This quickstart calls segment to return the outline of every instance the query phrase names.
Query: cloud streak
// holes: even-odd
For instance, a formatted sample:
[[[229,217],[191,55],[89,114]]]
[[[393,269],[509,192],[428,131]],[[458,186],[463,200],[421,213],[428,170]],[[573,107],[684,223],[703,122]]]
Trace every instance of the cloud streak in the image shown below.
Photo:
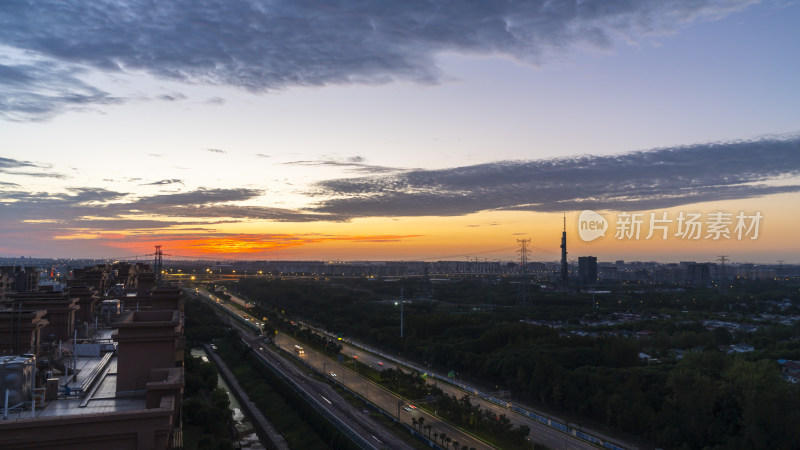
[[[455,216],[490,210],[511,210],[553,212],[587,209],[638,210],[670,207],[699,202],[749,198],[785,192],[800,192],[799,184],[776,184],[777,180],[800,176],[800,136],[792,138],[705,144],[633,152],[611,156],[588,156],[530,161],[509,161],[440,170],[418,170],[395,175],[331,180],[317,183],[318,190],[311,195],[326,198],[319,201],[313,211],[349,217],[400,216]]]
[[[121,101],[77,78],[84,67],[110,72],[145,72],[160,78],[182,82],[234,86],[258,93],[291,87],[357,83],[374,84],[403,80],[425,83],[438,83],[442,77],[435,60],[442,51],[478,55],[503,55],[536,65],[579,44],[607,48],[619,39],[635,42],[642,36],[668,32],[687,22],[722,17],[755,1],[729,0],[680,0],[642,1],[610,0],[539,2],[493,1],[449,4],[441,1],[360,2],[340,0],[313,2],[277,0],[266,3],[243,0],[176,0],[171,2],[89,0],[70,2],[3,2],[0,6],[0,44],[39,58],[27,65],[0,66],[6,89],[0,99],[0,117],[10,120],[40,120],[70,109]],[[51,82],[60,89],[47,89]]]
[[[126,227],[141,228],[165,227],[194,224],[208,224],[249,220],[260,220],[286,222],[345,221],[346,217],[333,214],[263,206],[240,205],[236,203],[256,199],[264,193],[259,189],[231,188],[201,188],[186,192],[137,197],[130,193],[114,191],[101,188],[71,188],[62,193],[27,192],[12,185],[0,191],[0,206],[4,213],[0,220],[0,228],[6,230],[12,227],[18,227],[20,222],[39,223],[43,227],[55,230],[82,230],[93,229],[126,231]],[[186,223],[177,219],[192,219],[196,221]]]
[[[75,66],[49,61],[37,61],[30,63],[4,65],[0,59],[0,119],[19,122],[47,120],[58,114],[71,110],[83,111],[101,105],[119,104],[123,102],[122,98],[116,97],[81,80],[78,76],[86,71]]]
[[[139,184],[143,186],[154,185],[162,185],[179,184],[183,185],[184,184],[183,180],[179,179],[163,179],[165,180],[161,180],[149,183]]]
[[[65,175],[51,171],[52,166],[45,164],[39,164],[28,161],[23,161],[7,158],[0,157],[0,173],[10,175],[34,177],[54,178],[61,179],[67,178]],[[16,183],[4,182],[3,185],[12,186]]]
[[[409,170],[404,169],[366,164],[364,158],[360,156],[355,156],[342,160],[330,159],[293,161],[282,163],[288,165],[314,166],[319,167],[323,166],[332,167],[338,167],[347,169],[352,172],[374,174],[395,172]]]

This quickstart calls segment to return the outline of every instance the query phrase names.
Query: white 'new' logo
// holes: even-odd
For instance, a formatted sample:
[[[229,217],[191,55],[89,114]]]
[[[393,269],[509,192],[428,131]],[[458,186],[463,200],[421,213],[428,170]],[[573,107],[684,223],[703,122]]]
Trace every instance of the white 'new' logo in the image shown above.
[[[591,241],[604,236],[606,231],[608,228],[608,223],[604,217],[599,213],[589,210],[584,210],[579,214],[578,230],[580,238],[584,241]]]

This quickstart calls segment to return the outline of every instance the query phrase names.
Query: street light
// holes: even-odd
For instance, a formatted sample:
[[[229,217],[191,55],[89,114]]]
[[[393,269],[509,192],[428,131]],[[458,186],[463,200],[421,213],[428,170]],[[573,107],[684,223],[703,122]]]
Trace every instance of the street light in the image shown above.
[[[404,304],[403,293],[403,289],[401,286],[401,298],[399,302],[400,303],[401,315],[401,320],[400,335],[401,339],[403,338],[404,318]],[[399,304],[396,300],[395,305]]]

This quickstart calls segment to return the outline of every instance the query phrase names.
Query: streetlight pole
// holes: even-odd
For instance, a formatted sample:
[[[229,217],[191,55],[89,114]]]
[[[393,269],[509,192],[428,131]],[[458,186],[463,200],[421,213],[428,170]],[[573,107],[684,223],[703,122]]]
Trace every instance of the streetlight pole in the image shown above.
[[[401,339],[403,338],[404,320],[404,304],[403,291],[403,287],[401,287],[401,297],[399,301],[400,305],[401,313],[401,320],[400,335]],[[395,301],[395,305],[397,305],[398,301]]]
[[[400,335],[401,339],[403,338],[404,318],[404,303],[403,292],[403,288],[401,285],[401,300],[400,298],[401,305],[400,303],[401,309],[401,326]]]

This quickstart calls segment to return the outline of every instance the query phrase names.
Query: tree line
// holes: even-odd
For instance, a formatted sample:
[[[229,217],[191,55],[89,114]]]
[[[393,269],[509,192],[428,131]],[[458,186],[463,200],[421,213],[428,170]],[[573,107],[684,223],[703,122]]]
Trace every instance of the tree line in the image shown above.
[[[415,301],[404,305],[404,338],[399,338],[399,308],[385,298],[375,295],[368,282],[331,284],[274,280],[239,283],[262,308],[289,320],[306,320],[431,366],[439,372],[456,371],[478,384],[511,390],[514,396],[532,405],[569,413],[641,436],[647,441],[671,448],[796,448],[800,435],[800,390],[781,379],[775,357],[781,355],[795,360],[800,354],[800,344],[788,338],[800,334],[797,326],[770,325],[747,337],[761,343],[753,353],[735,356],[721,353],[715,347],[743,337],[723,331],[707,331],[698,324],[674,319],[648,319],[634,326],[654,331],[654,338],[582,337],[559,330],[520,323],[522,317],[539,318],[537,307],[474,310],[466,305],[429,301]],[[715,292],[708,301],[696,293],[678,293],[672,300],[659,301],[661,296],[652,295],[639,311],[649,314],[663,312],[666,304],[681,305],[692,294],[702,307],[736,305],[742,299]],[[560,307],[553,301],[540,307],[544,317],[574,318],[586,315],[588,309],[581,295],[560,294],[566,299]],[[661,364],[646,364],[637,355],[645,350],[661,358]],[[676,348],[684,350],[682,360],[669,352]],[[760,300],[754,295],[747,307]],[[682,307],[669,313],[680,316]],[[786,292],[779,286],[775,292]]]

